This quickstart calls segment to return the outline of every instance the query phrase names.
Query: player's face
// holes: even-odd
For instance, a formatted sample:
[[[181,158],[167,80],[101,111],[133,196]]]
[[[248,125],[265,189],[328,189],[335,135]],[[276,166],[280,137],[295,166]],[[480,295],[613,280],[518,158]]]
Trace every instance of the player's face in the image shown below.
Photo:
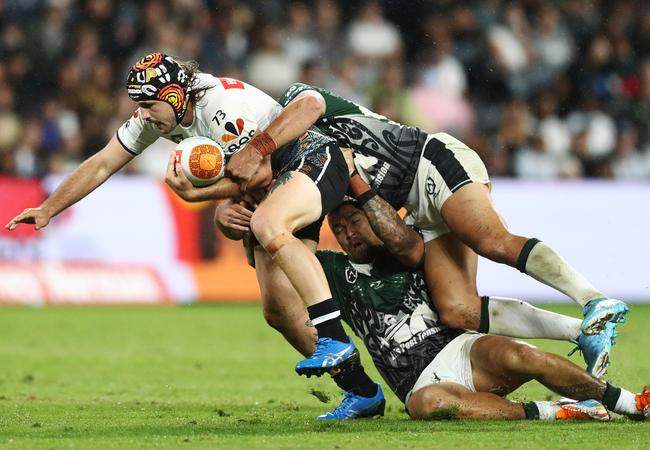
[[[157,127],[162,133],[170,133],[176,126],[176,120],[172,106],[166,102],[154,100],[152,101],[142,101],[138,103],[143,120],[151,123]]]
[[[336,210],[329,214],[328,220],[333,233],[339,244],[347,254],[351,257],[352,261],[359,263],[366,263],[371,262],[373,257],[372,252],[372,248],[382,245],[381,240],[376,236],[371,227],[366,216],[363,211],[352,205],[343,205]]]

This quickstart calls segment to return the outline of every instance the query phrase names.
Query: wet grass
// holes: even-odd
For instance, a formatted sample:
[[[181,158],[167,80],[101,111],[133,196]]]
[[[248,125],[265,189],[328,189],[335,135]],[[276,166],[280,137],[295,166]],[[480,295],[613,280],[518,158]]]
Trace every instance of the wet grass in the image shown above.
[[[264,325],[259,305],[221,305],[213,306],[122,308],[88,307],[63,307],[38,309],[6,307],[0,308],[0,448],[140,449],[144,448],[345,449],[451,448],[459,446],[481,449],[514,448],[646,448],[650,429],[647,424],[618,419],[609,423],[472,422],[455,420],[453,410],[436,422],[410,421],[398,399],[389,393],[385,418],[344,422],[315,422],[314,417],[334,407],[341,398],[335,386],[328,377],[307,379],[296,376],[292,368],[299,357],[275,331]],[[621,328],[609,380],[635,390],[650,380],[650,369],[643,345],[648,341],[642,327],[650,317],[650,307],[634,306],[627,323]],[[532,382],[514,395],[513,399],[539,399],[554,398],[541,386]],[[540,341],[535,344],[565,355],[571,347],[568,343]],[[574,305],[551,308],[572,315],[579,311]],[[367,367],[371,365],[365,352],[362,359]],[[378,380],[374,368],[368,371]]]

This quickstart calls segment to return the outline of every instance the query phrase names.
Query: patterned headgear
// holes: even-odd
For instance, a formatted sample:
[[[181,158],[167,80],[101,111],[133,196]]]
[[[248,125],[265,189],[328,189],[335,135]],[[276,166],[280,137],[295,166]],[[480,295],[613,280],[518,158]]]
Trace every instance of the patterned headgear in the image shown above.
[[[127,78],[127,91],[130,98],[135,101],[156,100],[163,101],[171,105],[174,111],[177,123],[181,122],[187,109],[188,99],[188,77],[178,63],[171,57],[159,52],[147,55],[132,66]]]

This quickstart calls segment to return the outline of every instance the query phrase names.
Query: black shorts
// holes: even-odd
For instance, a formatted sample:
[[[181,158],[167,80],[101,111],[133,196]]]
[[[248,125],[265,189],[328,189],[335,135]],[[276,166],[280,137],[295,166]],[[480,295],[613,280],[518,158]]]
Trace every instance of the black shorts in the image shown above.
[[[293,171],[301,172],[308,176],[316,185],[320,192],[321,196],[322,218],[341,203],[348,189],[349,181],[349,174],[346,162],[344,157],[338,146],[334,144],[328,144],[315,151],[303,156],[299,158],[282,170],[282,173]]]
[[[302,155],[293,156],[288,164],[282,164],[284,158],[280,156],[272,160],[274,177],[278,178],[286,172],[302,172],[312,180],[320,192],[321,210],[321,216],[317,221],[293,233],[299,239],[309,239],[318,243],[321,227],[326,215],[340,204],[348,189],[350,178],[348,171],[348,166],[342,153],[335,141],[318,134],[312,133],[298,142],[305,142],[313,147]]]

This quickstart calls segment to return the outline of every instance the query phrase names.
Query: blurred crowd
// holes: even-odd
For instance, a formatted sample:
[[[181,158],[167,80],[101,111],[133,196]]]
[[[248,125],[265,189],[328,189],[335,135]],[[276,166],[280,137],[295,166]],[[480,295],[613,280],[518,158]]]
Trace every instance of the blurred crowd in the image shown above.
[[[445,131],[465,141],[481,155],[491,175],[539,178],[608,177],[626,179],[650,179],[650,4],[642,0],[525,0],[521,1],[385,0],[381,1],[327,0],[299,1],[283,0],[0,0],[0,173],[29,177],[68,172],[104,145],[135,108],[123,89],[128,66],[148,52],[157,51],[200,62],[201,70],[248,81],[275,97],[296,80],[321,86],[395,120],[420,127],[430,132]],[[128,170],[143,170],[136,162]]]

